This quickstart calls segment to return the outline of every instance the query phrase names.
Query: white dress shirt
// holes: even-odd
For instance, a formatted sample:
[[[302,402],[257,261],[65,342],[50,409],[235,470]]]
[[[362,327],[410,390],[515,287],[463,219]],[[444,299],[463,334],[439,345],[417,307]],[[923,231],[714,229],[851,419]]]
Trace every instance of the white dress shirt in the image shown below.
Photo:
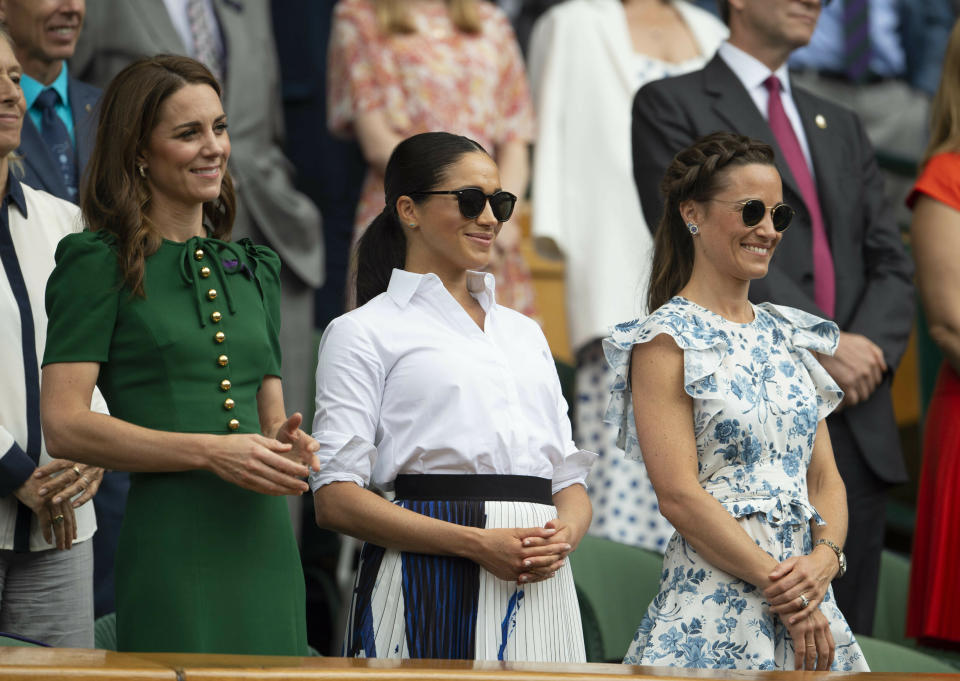
[[[788,67],[786,63],[775,71],[771,71],[768,67],[754,57],[728,42],[724,42],[719,47],[718,54],[741,81],[765,120],[768,118],[768,108],[769,94],[763,82],[771,75],[776,75],[781,84],[781,98],[785,112],[798,139],[812,177],[816,179],[812,158],[799,112],[793,99]]]
[[[596,456],[573,445],[567,410],[550,350],[538,325],[520,313],[495,304],[493,275],[469,271],[467,288],[485,311],[484,329],[480,328],[433,274],[422,275],[394,269],[387,291],[362,306],[334,320],[326,329],[320,344],[313,435],[320,444],[321,471],[310,476],[312,490],[335,481],[349,481],[391,492],[397,474],[502,474],[536,476],[552,480],[553,493],[584,480]]]

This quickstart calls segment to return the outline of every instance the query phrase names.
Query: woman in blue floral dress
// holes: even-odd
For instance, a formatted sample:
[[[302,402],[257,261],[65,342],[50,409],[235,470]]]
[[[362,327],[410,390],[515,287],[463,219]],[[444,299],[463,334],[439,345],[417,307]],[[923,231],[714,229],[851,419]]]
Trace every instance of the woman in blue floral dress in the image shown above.
[[[620,325],[605,342],[605,353],[617,377],[607,419],[620,425],[620,444],[631,458],[642,456],[664,513],[677,530],[667,546],[659,593],[642,619],[624,663],[714,668],[867,670],[867,663],[833,598],[830,581],[843,571],[846,524],[846,495],[834,459],[824,418],[840,403],[843,393],[816,359],[817,353],[832,354],[839,339],[837,325],[802,311],[766,303],[755,306],[748,301],[749,281],[763,277],[794,211],[782,202],[782,188],[770,146],[738,135],[716,132],[676,155],[664,178],[665,211],[657,232],[648,299],[650,317]]]

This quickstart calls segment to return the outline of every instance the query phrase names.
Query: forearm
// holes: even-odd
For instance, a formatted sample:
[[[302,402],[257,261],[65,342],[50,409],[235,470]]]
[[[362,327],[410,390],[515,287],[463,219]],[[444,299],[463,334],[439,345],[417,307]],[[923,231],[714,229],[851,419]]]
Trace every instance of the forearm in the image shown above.
[[[478,528],[468,527],[435,519],[400,507],[363,488],[352,482],[334,482],[318,489],[314,494],[314,503],[317,525],[387,548],[409,552],[439,555],[449,555],[473,558],[478,548]]]
[[[498,146],[496,153],[502,188],[514,194],[523,199],[526,194],[529,177],[529,152],[527,142],[516,140]]]
[[[766,588],[771,582],[769,574],[778,564],[774,558],[761,549],[722,505],[704,489],[698,488],[667,496],[658,494],[661,511],[688,543],[712,565],[761,589]]]
[[[571,531],[571,544],[574,550],[588,529],[592,519],[592,507],[584,485],[577,483],[564,488],[553,495],[553,500],[558,513],[558,518],[568,525]]]
[[[381,176],[385,173],[387,163],[393,150],[405,137],[391,127],[383,111],[373,111],[358,116],[354,124],[358,142],[365,159],[370,167]]]
[[[836,475],[822,474],[808,480],[808,493],[810,501],[826,524],[822,526],[811,521],[812,535],[814,544],[821,538],[829,540],[842,548],[845,542],[848,527],[847,506],[845,487],[838,473]]]
[[[960,329],[959,325],[939,323],[931,321],[929,326],[931,337],[942,353],[944,358],[950,366],[956,373],[960,374]]]

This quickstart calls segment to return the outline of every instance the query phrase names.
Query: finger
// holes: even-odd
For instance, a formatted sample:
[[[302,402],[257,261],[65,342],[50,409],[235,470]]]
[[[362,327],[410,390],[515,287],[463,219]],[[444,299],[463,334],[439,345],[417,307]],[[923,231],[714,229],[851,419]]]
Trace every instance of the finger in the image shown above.
[[[817,649],[815,640],[812,631],[808,631],[805,637],[805,652],[804,661],[805,665],[804,669],[809,670],[815,669],[817,657]]]
[[[72,506],[68,503],[60,504],[60,513],[64,514],[64,547],[67,551],[71,548],[73,541],[76,537],[76,521]]]
[[[74,478],[72,473],[64,473],[53,477],[47,478],[36,492],[42,497],[47,498],[54,496],[74,483],[76,478]]]
[[[793,556],[779,563],[769,575],[769,579],[777,580],[790,572],[797,561],[797,557]]]
[[[54,538],[53,531],[51,524],[51,518],[48,507],[44,506],[37,512],[38,522],[42,530],[43,537],[47,543],[53,543]]]
[[[803,576],[794,571],[788,574],[767,588],[764,593],[771,605],[780,605],[788,603],[799,595],[801,591],[800,587],[803,580]]]
[[[551,555],[566,555],[572,550],[572,546],[568,543],[564,542],[557,542],[555,543],[546,543],[540,546],[524,547],[522,550],[522,555],[524,558]]]
[[[303,420],[301,412],[296,412],[290,415],[282,427],[282,429],[287,430],[292,435],[297,432],[301,425]]]
[[[544,556],[538,556],[526,558],[522,560],[522,566],[525,571],[539,571],[554,566],[558,563],[562,564],[564,558],[556,553]],[[549,571],[554,571],[558,568],[555,567]]]
[[[286,474],[276,468],[254,460],[251,469],[245,472],[244,479],[247,484],[255,486],[250,488],[260,492],[260,486],[269,491],[265,493],[277,495],[298,495],[308,490],[309,486],[295,475]],[[282,460],[282,456],[277,458],[288,464],[287,460]]]
[[[55,510],[50,520],[52,531],[53,529],[54,541],[55,545],[58,550],[62,550],[65,548],[64,535],[64,529],[65,519],[56,520],[60,515],[60,510]]]
[[[794,640],[794,668],[797,670],[803,670],[805,651],[805,640],[802,635],[795,639]]]
[[[98,490],[100,485],[100,479],[96,479],[89,482],[79,497],[72,500],[72,508],[77,508],[81,506],[91,499],[92,499]]]
[[[75,464],[71,461],[62,459],[54,459],[49,462],[36,468],[33,474],[34,478],[41,478],[69,468]]]
[[[269,450],[278,453],[290,452],[294,446],[290,443],[282,442],[276,439],[254,434],[253,439],[256,443]]]
[[[818,627],[814,633],[817,650],[817,662],[816,669],[822,671],[828,671],[832,663],[831,643],[826,636],[830,635],[829,629]]]

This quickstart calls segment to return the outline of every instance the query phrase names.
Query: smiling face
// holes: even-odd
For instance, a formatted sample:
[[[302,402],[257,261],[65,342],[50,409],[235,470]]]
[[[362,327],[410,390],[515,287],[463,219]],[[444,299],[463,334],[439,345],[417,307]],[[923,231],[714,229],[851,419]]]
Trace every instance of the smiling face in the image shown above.
[[[6,156],[19,147],[22,122],[25,111],[25,101],[20,86],[21,68],[8,41],[0,37],[0,157],[5,168],[7,161]]]
[[[162,103],[158,122],[148,138],[148,144],[140,156],[139,163],[144,167],[153,202],[193,209],[201,204],[218,198],[231,147],[227,130],[226,118],[219,97],[211,86],[204,84],[188,84],[179,89]]]
[[[84,18],[85,10],[85,0],[0,0],[0,12],[4,15],[6,24],[27,72],[32,74],[31,62],[48,63],[60,62],[73,56]]]
[[[398,202],[398,212],[402,221],[407,223],[408,263],[416,263],[418,269],[443,275],[484,268],[489,264],[495,239],[502,225],[495,219],[488,201],[479,217],[472,219],[462,217],[456,195],[434,195],[426,197],[419,203],[415,203],[408,197],[402,197]],[[480,152],[469,152],[447,169],[438,185],[429,190],[454,190],[476,187],[489,195],[501,188],[498,167],[487,154]]]
[[[784,235],[774,230],[769,208],[782,201],[782,186],[779,174],[774,166],[761,164],[749,164],[733,167],[725,171],[720,187],[713,200],[701,202],[687,202],[680,208],[686,222],[692,221],[700,225],[700,233],[694,238],[695,254],[694,268],[708,268],[723,276],[730,277],[738,281],[748,281],[766,276],[772,254]],[[761,222],[753,228],[744,225],[741,214],[741,207],[736,203],[756,198],[764,203],[767,209]]]

